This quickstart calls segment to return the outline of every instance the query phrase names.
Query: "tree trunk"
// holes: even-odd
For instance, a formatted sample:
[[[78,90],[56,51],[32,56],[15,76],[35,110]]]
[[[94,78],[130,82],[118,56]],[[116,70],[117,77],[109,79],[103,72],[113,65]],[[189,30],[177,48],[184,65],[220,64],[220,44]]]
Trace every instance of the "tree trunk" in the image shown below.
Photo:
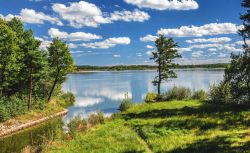
[[[33,82],[32,77],[31,73],[32,75],[32,71],[31,69],[29,76],[29,90],[28,103],[28,109],[30,112],[32,101],[32,90]]]
[[[49,103],[51,99],[53,93],[56,85],[57,83],[57,78],[58,80],[57,75],[55,79],[55,80],[51,89],[50,94],[49,92],[48,103]]]

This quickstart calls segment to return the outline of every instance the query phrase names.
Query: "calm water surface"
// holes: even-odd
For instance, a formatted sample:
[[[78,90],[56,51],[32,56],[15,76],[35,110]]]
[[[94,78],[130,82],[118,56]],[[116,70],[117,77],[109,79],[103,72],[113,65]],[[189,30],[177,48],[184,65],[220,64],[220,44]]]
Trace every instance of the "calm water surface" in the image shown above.
[[[104,112],[107,116],[117,111],[117,109],[120,104],[122,99],[124,99],[124,94],[127,93],[134,103],[138,103],[143,101],[147,92],[156,92],[156,87],[152,85],[152,81],[156,75],[156,71],[122,71],[120,72],[95,72],[76,74],[69,74],[67,80],[64,84],[63,89],[65,91],[69,91],[75,94],[76,98],[76,102],[73,106],[69,108],[69,113],[63,120],[67,123],[72,117],[79,115],[85,117],[94,112],[98,110]],[[222,80],[224,72],[223,70],[199,69],[186,69],[184,70],[176,70],[178,78],[172,80],[163,84],[162,87],[163,92],[175,86],[181,86],[188,87],[195,90],[201,89],[208,90],[209,85],[216,83]]]

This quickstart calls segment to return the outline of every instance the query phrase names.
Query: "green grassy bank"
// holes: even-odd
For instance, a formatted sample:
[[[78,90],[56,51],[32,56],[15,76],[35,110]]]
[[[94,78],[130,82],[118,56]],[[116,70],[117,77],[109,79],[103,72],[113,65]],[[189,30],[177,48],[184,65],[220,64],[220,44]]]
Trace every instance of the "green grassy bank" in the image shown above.
[[[136,105],[123,113],[115,115],[111,121],[106,121],[105,124],[96,126],[84,132],[78,133],[74,139],[70,140],[61,140],[53,142],[45,151],[51,153],[69,153],[73,152],[100,153],[98,152],[107,153],[118,152],[122,153],[149,152],[153,152],[158,153],[162,152],[169,153],[242,153],[246,153],[250,152],[250,108],[239,106],[227,106],[203,103],[198,101],[174,101],[170,102],[162,102],[150,104],[143,103],[143,104]]]

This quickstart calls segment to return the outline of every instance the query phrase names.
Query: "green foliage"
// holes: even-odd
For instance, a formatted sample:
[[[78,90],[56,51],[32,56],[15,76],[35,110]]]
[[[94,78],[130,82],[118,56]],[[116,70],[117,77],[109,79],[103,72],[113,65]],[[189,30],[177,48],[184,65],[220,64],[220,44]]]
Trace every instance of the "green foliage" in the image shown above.
[[[174,78],[178,77],[172,68],[176,67],[178,65],[174,63],[174,59],[177,58],[181,57],[176,48],[178,47],[178,44],[174,42],[175,41],[171,38],[166,38],[165,36],[161,35],[160,35],[158,39],[155,42],[155,46],[156,44],[157,51],[153,52],[153,57],[149,58],[152,60],[157,64],[157,69],[158,73],[153,82],[153,85],[157,86],[158,91],[158,95],[160,95],[161,91],[160,93],[161,85],[162,81],[168,81],[168,79]]]
[[[76,132],[83,131],[87,129],[87,121],[79,116],[74,117],[76,118],[71,119],[69,123],[68,122],[67,126],[69,130],[69,134],[72,136],[76,136]]]
[[[192,96],[192,100],[193,99],[204,101],[208,99],[208,93],[207,95],[206,91],[202,90],[197,90],[199,91],[194,91]]]
[[[100,66],[82,65],[78,65],[77,67],[76,65],[76,70],[79,71],[115,71],[132,70],[156,70],[157,68],[157,66],[151,65],[126,65],[108,66]],[[191,65],[177,65],[176,67],[172,67],[175,68],[181,69],[192,68],[225,68],[230,64],[226,63],[218,63],[214,64],[209,64]]]
[[[119,110],[123,112],[124,111],[125,111],[133,106],[133,105],[132,101],[129,97],[127,92],[125,95],[125,97],[122,101],[119,107]]]
[[[242,36],[244,43],[243,47],[244,51],[243,53],[239,53],[238,55],[232,54],[231,57],[231,61],[230,65],[226,68],[225,72],[225,76],[224,83],[229,85],[230,87],[231,101],[232,103],[241,104],[250,104],[250,48],[248,43],[247,45],[247,40],[249,40],[250,36],[250,1],[248,0],[243,0],[242,5],[242,7],[246,8],[246,12],[245,14],[241,14],[240,18],[243,22],[244,27],[239,30],[239,34]]]
[[[67,73],[73,70],[73,59],[65,42],[61,42],[59,39],[55,39],[49,48],[48,52],[40,50],[41,42],[34,37],[32,30],[25,30],[22,21],[16,17],[11,20],[7,21],[0,19],[0,98],[5,104],[1,103],[1,118],[10,118],[23,113],[21,110],[27,110],[23,107],[28,107],[28,109],[44,109],[48,98],[53,94],[58,95],[61,91],[61,86],[65,78]],[[63,104],[73,103],[74,98],[70,93],[61,97],[63,100]],[[53,78],[57,78],[54,81]],[[2,117],[7,115],[8,117]]]
[[[59,104],[64,107],[67,107],[71,105],[75,102],[75,97],[73,93],[69,92],[65,93],[63,93],[63,94],[59,96]]]
[[[74,70],[74,62],[69,49],[66,43],[64,42],[63,42],[57,38],[55,38],[48,49],[49,55],[48,59],[51,75],[54,79],[52,86],[50,90],[48,98],[48,102],[50,101],[56,87],[56,85],[61,84],[65,81],[66,77],[66,75]]]
[[[157,101],[157,99],[158,95],[155,93],[149,93],[146,95],[145,102],[148,103],[153,103]]]
[[[165,93],[161,95],[161,99],[160,100],[164,101],[168,100],[166,101],[173,100],[183,100],[191,98],[192,93],[190,89],[185,87],[175,87],[177,86],[173,87],[173,88],[169,90]]]
[[[88,118],[88,123],[93,126],[96,125],[100,124],[104,124],[105,122],[105,118],[103,113],[99,111],[96,113],[91,114]]]
[[[10,118],[15,117],[18,115],[24,114],[25,113],[27,109],[26,110],[25,100],[20,97],[16,95],[14,95],[10,97],[1,97],[0,100],[0,121],[4,121]]]
[[[222,82],[220,84],[216,85],[214,85],[210,86],[209,91],[209,101],[213,103],[231,103],[232,101],[231,89],[230,85]]]

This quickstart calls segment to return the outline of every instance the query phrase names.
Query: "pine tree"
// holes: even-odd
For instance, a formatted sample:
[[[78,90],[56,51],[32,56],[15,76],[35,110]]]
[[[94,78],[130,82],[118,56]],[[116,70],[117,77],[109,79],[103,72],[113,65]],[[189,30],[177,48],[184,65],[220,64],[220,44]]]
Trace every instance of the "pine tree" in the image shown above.
[[[178,65],[174,63],[174,59],[177,58],[181,57],[176,48],[178,47],[178,44],[174,42],[175,41],[171,38],[166,38],[165,36],[161,35],[160,35],[158,39],[155,42],[155,43],[157,50],[151,54],[153,54],[153,57],[151,58],[157,65],[157,70],[158,74],[155,78],[153,82],[154,85],[157,86],[158,94],[159,96],[161,93],[161,83],[164,81],[169,81],[167,80],[171,78],[175,78],[177,77],[176,73],[171,69],[177,66]]]

